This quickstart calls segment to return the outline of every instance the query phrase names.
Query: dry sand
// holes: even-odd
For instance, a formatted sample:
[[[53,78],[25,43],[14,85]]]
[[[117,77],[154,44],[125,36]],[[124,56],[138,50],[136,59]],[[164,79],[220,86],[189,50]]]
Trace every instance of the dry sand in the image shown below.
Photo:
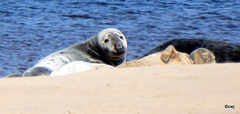
[[[102,70],[96,71],[84,72],[66,76],[58,77],[50,77],[44,76],[24,78],[4,78],[0,79],[0,113],[35,113],[68,113],[74,114],[81,113],[108,113],[112,114],[119,113],[143,114],[176,113],[240,113],[240,63],[233,64],[229,63],[227,64],[188,65],[171,65],[147,67],[129,68]],[[224,106],[230,106],[227,108]]]

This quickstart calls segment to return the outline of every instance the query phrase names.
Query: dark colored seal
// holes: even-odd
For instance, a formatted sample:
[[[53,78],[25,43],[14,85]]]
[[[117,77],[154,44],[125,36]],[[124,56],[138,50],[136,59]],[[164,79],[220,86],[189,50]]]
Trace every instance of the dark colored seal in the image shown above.
[[[216,61],[217,63],[232,62],[240,62],[240,45],[235,44],[223,41],[216,40],[200,39],[175,39],[168,41],[158,46],[142,56],[141,58],[154,53],[159,52],[165,49],[170,45],[173,45],[178,51],[183,52],[190,54],[192,51],[197,49],[198,48],[205,48],[210,50],[215,56]]]
[[[116,29],[110,28],[102,31],[97,34],[89,39],[79,43],[77,43],[69,47],[62,50],[56,52],[42,59],[32,67],[26,71],[25,71],[23,75],[24,77],[29,76],[50,75],[54,70],[58,70],[63,66],[71,62],[76,61],[82,61],[92,63],[102,63],[114,66],[116,66],[124,62],[125,62],[126,58],[127,46],[127,42],[125,37],[122,33],[122,32]]]

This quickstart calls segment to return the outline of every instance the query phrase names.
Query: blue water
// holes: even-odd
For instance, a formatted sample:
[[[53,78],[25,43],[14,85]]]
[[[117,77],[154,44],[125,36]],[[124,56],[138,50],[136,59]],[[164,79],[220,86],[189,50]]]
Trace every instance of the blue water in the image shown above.
[[[128,51],[127,60],[133,60],[165,41],[177,38],[201,38],[222,40],[240,44],[240,0],[151,0],[91,0],[87,1],[75,0],[1,0],[0,3],[0,64],[0,77],[8,74],[22,72],[36,63],[40,59],[49,54],[69,46],[77,42],[80,42],[89,38],[105,28],[116,28],[121,30],[125,35],[128,41]]]

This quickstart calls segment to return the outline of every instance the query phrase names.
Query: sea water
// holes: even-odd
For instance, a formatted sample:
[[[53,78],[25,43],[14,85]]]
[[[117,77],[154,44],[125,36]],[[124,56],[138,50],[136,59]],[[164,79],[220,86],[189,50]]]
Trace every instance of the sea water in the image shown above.
[[[181,38],[196,38],[213,39],[232,42],[233,43],[240,44],[240,0],[90,0],[86,1],[82,0],[0,0],[0,75],[0,76],[4,76],[8,74],[17,73],[21,73],[33,65],[42,58],[56,51],[67,47],[77,42],[83,41],[98,33],[100,31],[106,28],[116,28],[122,31],[125,35],[128,41],[128,51],[127,60],[133,60],[146,53],[150,50],[164,42],[172,39]]]

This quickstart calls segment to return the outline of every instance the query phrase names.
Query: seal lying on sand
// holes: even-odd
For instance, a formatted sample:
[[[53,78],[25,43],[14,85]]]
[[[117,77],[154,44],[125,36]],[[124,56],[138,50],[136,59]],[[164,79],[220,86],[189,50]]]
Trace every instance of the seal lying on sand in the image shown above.
[[[222,41],[213,40],[201,39],[175,39],[168,41],[158,46],[142,56],[141,58],[154,53],[159,52],[163,50],[170,45],[173,45],[178,51],[187,53],[189,54],[194,50],[198,48],[204,48],[208,49],[213,52],[216,58],[216,62],[220,63],[227,62],[240,62],[240,45],[230,43]]]
[[[71,62],[76,61],[83,61],[91,63],[101,63],[116,66],[124,62],[125,62],[126,58],[127,46],[127,41],[125,37],[122,33],[122,32],[116,29],[110,28],[102,31],[97,34],[89,39],[79,43],[77,43],[69,47],[62,50],[56,52],[42,59],[31,68],[24,72],[23,77],[29,76],[50,75],[52,71],[60,69],[63,66]]]
[[[87,71],[96,70],[107,69],[114,68],[116,68],[110,65],[104,64],[95,63],[91,63],[82,61],[75,61],[70,63],[69,63],[65,65],[58,70],[53,71],[50,75],[51,76],[60,76],[69,74],[73,74],[74,73]]]
[[[195,50],[189,55],[186,53],[177,52],[173,45],[170,45],[164,50],[160,52],[149,55],[141,59],[132,61],[126,62],[118,66],[118,68],[128,67],[145,66],[150,66],[168,64],[200,64],[211,63],[215,63],[215,57],[213,53],[207,49],[203,48],[200,48]]]
[[[4,77],[5,78],[11,78],[22,77],[22,73],[14,73],[16,74],[11,74]]]

